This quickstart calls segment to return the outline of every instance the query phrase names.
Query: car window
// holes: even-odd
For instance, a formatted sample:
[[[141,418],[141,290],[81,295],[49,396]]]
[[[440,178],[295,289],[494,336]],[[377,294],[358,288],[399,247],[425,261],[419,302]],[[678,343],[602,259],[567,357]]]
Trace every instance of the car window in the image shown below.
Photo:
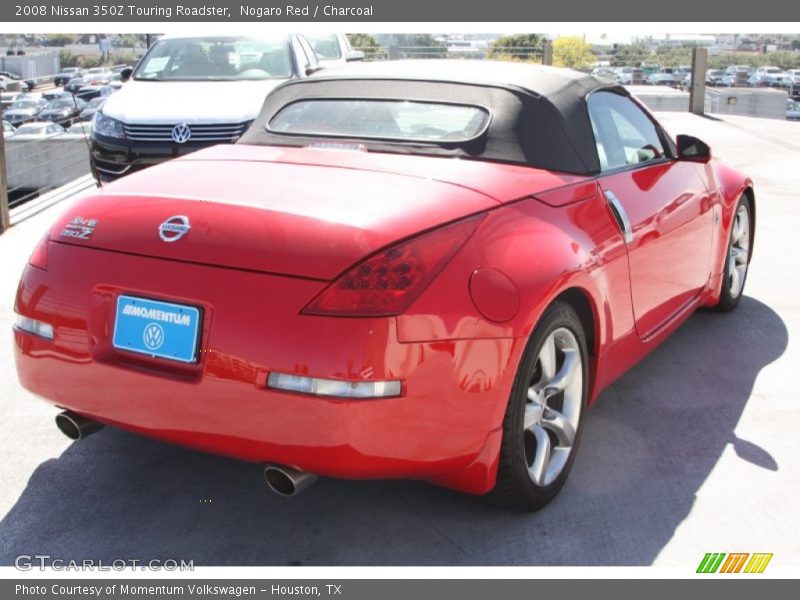
[[[475,138],[485,131],[490,118],[486,109],[477,106],[394,100],[348,99],[311,99],[297,101],[282,108],[271,120],[268,126],[269,130],[278,133],[312,136],[326,136],[426,141],[439,141],[462,142]]]
[[[632,100],[619,94],[601,91],[591,95],[587,102],[592,126],[597,146],[598,156],[602,171],[644,163],[662,158],[666,155],[655,124]]]
[[[333,60],[342,58],[341,52],[337,38],[335,34],[329,34],[325,35],[305,35],[306,38],[319,58],[325,60]]]

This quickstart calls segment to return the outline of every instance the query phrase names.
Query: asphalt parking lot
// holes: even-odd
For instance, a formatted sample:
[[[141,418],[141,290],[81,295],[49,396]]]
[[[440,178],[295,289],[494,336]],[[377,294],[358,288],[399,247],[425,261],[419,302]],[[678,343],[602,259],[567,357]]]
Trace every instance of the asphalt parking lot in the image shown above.
[[[554,503],[536,515],[498,510],[479,500],[415,482],[360,482],[323,480],[292,500],[268,492],[257,466],[189,451],[108,428],[74,445],[52,424],[56,410],[23,391],[16,382],[10,343],[14,293],[20,271],[36,241],[63,206],[53,207],[19,224],[0,237],[0,436],[3,459],[0,463],[0,564],[9,565],[18,554],[47,554],[64,559],[191,559],[198,565],[672,565],[692,573],[705,552],[774,552],[771,568],[797,565],[800,560],[800,450],[798,394],[800,387],[800,279],[796,270],[800,224],[800,123],[729,117],[721,120],[664,112],[661,119],[672,133],[690,133],[707,141],[716,155],[751,174],[756,184],[758,219],[753,260],[743,303],[730,315],[699,311],[666,343],[604,393],[587,418],[584,438],[570,480]]]

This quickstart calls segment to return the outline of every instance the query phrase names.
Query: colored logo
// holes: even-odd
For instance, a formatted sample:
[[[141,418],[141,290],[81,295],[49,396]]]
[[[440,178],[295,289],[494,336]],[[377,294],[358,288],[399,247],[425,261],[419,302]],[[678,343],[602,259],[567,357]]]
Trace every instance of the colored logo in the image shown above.
[[[150,323],[145,327],[143,335],[143,340],[146,347],[151,350],[156,350],[161,347],[164,341],[164,332],[161,326],[156,323]]]
[[[162,241],[167,242],[175,242],[188,233],[191,227],[188,217],[183,215],[177,215],[172,217],[171,217],[159,225],[159,235]]]
[[[773,553],[706,553],[695,572],[699,573],[763,573],[773,556]]]
[[[188,141],[191,137],[191,130],[189,126],[185,123],[181,123],[172,128],[171,135],[172,139],[177,143],[182,144]]]

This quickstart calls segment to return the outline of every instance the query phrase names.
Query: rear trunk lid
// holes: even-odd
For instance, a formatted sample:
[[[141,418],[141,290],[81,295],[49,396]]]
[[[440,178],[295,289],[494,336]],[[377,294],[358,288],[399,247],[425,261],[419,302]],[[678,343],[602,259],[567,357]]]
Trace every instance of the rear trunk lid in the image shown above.
[[[122,178],[74,205],[58,222],[50,234],[53,241],[137,255],[323,280],[330,280],[367,255],[395,241],[460,218],[497,207],[505,200],[567,183],[571,178],[532,169],[502,171],[506,166],[451,159],[381,155],[339,150],[287,149],[233,145],[213,147]],[[504,198],[489,194],[492,189],[504,189]],[[181,226],[185,221],[189,229],[181,235]]]

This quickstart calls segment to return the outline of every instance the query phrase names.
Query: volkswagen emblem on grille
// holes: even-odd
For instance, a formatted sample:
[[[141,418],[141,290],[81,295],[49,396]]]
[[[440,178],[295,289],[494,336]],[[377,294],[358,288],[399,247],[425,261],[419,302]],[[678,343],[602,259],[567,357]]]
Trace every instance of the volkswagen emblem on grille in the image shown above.
[[[146,347],[151,350],[154,351],[161,347],[164,341],[164,332],[162,327],[156,323],[149,323],[145,328],[143,335],[143,340]]]
[[[183,215],[177,215],[171,217],[159,225],[158,232],[162,241],[167,242],[175,242],[188,233],[191,227],[188,217]]]
[[[191,137],[191,129],[186,123],[182,123],[177,125],[172,129],[171,134],[172,139],[177,143],[182,144],[188,141]]]

